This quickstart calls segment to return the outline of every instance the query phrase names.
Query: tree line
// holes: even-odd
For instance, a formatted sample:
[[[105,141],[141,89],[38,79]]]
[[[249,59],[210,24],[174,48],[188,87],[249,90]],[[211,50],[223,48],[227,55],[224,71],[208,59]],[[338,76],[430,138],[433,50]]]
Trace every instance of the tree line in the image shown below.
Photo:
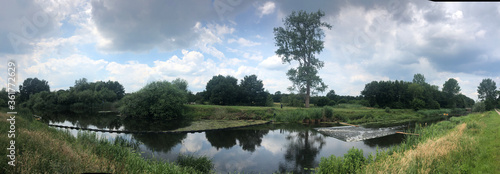
[[[262,81],[255,75],[247,75],[239,82],[235,77],[216,75],[207,83],[204,91],[194,94],[188,90],[188,84],[186,80],[178,79],[171,81],[163,81],[151,82],[136,92],[126,94],[122,85],[116,81],[105,81],[89,82],[84,78],[75,81],[75,85],[66,90],[50,91],[50,87],[47,81],[36,78],[28,78],[19,87],[19,91],[16,97],[16,102],[22,107],[30,108],[35,111],[83,111],[96,109],[115,109],[128,116],[141,118],[172,119],[181,117],[184,111],[184,104],[192,103],[222,105],[272,106],[276,101],[286,106],[305,107],[305,96],[300,94],[286,94],[278,91],[271,95],[264,87]],[[451,78],[443,84],[442,91],[438,86],[428,84],[422,74],[415,74],[412,82],[398,80],[392,81],[373,81],[367,84],[359,96],[342,96],[335,94],[335,90],[331,90],[324,96],[314,96],[310,98],[311,103],[319,107],[344,103],[358,104],[370,107],[401,109],[411,108],[416,110],[423,109],[456,108],[472,108],[476,111],[490,110],[500,106],[500,90],[497,90],[496,83],[491,79],[483,79],[477,89],[479,101],[475,103],[474,100],[460,93],[461,90],[457,80]],[[5,88],[0,91],[0,106],[7,107],[8,96]]]

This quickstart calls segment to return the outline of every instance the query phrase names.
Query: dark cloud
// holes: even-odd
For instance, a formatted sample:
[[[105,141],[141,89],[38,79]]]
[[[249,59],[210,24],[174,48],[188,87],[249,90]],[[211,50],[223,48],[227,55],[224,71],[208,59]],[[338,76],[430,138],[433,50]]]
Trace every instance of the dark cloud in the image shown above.
[[[246,1],[225,1],[219,0],[211,1],[207,0],[201,1],[196,0],[180,1],[164,1],[160,0],[146,1],[123,1],[119,0],[101,1],[92,1],[92,16],[100,33],[112,43],[101,49],[109,51],[146,51],[156,47],[162,50],[173,50],[187,48],[198,42],[199,34],[195,32],[193,28],[197,22],[206,23],[215,23],[230,20],[243,9],[252,5]]]
[[[2,6],[0,8],[0,54],[21,54],[33,51],[33,45],[30,44],[38,41],[39,39],[53,36],[57,34],[58,25],[54,18],[54,13],[49,11],[45,11],[43,6],[37,3],[33,0],[25,0],[17,1],[10,0],[2,2]]]

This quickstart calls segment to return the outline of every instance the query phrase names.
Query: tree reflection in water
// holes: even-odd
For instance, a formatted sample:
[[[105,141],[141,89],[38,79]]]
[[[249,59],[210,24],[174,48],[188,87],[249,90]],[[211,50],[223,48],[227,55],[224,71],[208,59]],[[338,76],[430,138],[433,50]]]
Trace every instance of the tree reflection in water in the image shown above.
[[[285,137],[288,142],[286,146],[286,151],[284,155],[286,162],[280,162],[279,167],[279,171],[282,173],[288,172],[299,173],[304,173],[307,171],[303,168],[313,168],[318,165],[318,161],[315,161],[316,156],[317,156],[323,147],[325,143],[324,137],[320,134],[311,130],[307,130],[291,133]]]
[[[228,149],[236,145],[238,141],[243,150],[254,152],[256,148],[261,146],[262,139],[267,133],[268,135],[269,130],[254,130],[236,129],[234,130],[211,131],[205,133],[207,139],[213,147],[216,147],[218,151],[220,148],[224,148]]]
[[[178,144],[187,137],[187,133],[174,133],[162,134],[152,133],[149,133],[145,134],[132,134],[132,137],[136,140],[142,143],[151,151],[160,151],[166,153],[168,153],[172,148]]]

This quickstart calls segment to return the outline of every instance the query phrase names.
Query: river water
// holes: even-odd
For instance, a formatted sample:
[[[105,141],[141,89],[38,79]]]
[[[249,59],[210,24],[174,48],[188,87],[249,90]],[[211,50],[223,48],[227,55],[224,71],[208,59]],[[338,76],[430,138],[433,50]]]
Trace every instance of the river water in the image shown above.
[[[342,156],[353,147],[363,150],[365,156],[376,151],[377,147],[384,149],[402,142],[405,136],[398,134],[394,134],[376,138],[349,142],[344,139],[317,132],[318,128],[331,127],[335,125],[274,124],[263,125],[236,129],[193,133],[160,134],[154,133],[131,134],[119,133],[95,132],[100,137],[104,137],[111,140],[119,136],[125,139],[140,143],[139,150],[145,158],[153,158],[168,161],[174,161],[179,154],[191,154],[196,156],[205,155],[212,159],[217,173],[237,172],[256,173],[290,172],[299,173],[309,173],[308,168],[314,168],[318,166],[321,157],[327,157],[331,155]],[[98,129],[127,130],[171,130],[190,125],[189,122],[153,123],[137,120],[124,120],[114,114],[91,114],[74,116],[60,115],[44,116],[44,121],[51,124]],[[78,131],[74,129],[68,129],[75,137]]]

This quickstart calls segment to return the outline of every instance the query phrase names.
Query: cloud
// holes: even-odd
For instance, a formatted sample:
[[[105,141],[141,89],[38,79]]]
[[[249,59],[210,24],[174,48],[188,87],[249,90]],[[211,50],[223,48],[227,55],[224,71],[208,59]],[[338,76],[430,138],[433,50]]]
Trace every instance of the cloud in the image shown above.
[[[89,58],[85,56],[75,54],[61,59],[51,58],[44,62],[24,68],[22,68],[24,73],[25,78],[32,77],[37,77],[48,81],[50,86],[51,86],[51,90],[65,88],[69,86],[74,86],[74,80],[86,77],[90,81],[107,80],[106,76],[104,76],[106,67],[109,62],[101,59],[99,60],[94,60]]]
[[[258,7],[259,15],[260,19],[261,18],[265,15],[268,15],[274,12],[275,11],[275,7],[276,7],[274,2],[268,1],[269,2],[265,2],[262,6]]]
[[[237,43],[241,46],[246,47],[250,47],[254,46],[261,45],[261,43],[250,41],[246,39],[242,38],[237,39],[239,40],[233,39],[228,39],[227,43],[232,43],[236,42]]]

